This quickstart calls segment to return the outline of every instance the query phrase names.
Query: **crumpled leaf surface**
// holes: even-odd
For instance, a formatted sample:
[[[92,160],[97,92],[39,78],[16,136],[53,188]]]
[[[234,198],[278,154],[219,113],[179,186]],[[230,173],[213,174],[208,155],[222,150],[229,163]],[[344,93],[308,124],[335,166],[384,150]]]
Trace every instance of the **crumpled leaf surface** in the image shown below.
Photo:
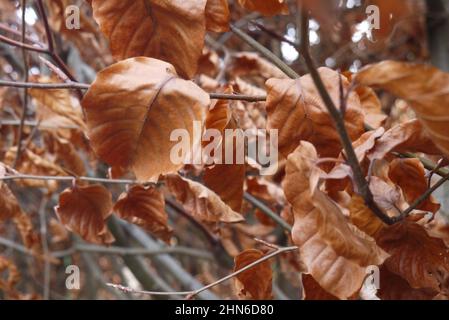
[[[449,250],[441,239],[429,236],[425,229],[418,224],[408,220],[404,220],[391,226],[382,230],[376,238],[379,245],[381,247],[391,255],[385,262],[385,266],[392,272],[407,280],[407,281],[412,288],[429,288],[441,292],[448,292],[449,286]]]
[[[134,185],[126,192],[122,193],[114,206],[114,210],[119,217],[137,225],[143,228],[167,243],[169,243],[172,234],[172,230],[168,225],[168,217],[165,211],[165,202],[163,194],[160,191],[153,187],[146,187],[139,185]]]
[[[271,16],[279,14],[288,14],[289,12],[288,7],[285,0],[280,0],[238,0],[239,4],[246,9],[252,11],[256,11],[261,13],[267,16]]]
[[[206,17],[206,29],[213,32],[224,32],[229,31],[229,27],[230,15],[229,6],[227,0],[207,0],[205,11]]]
[[[179,0],[92,0],[93,15],[101,30],[109,40],[112,53],[117,61],[132,57],[144,56],[151,57],[166,61],[172,64],[183,78],[192,78],[196,71],[198,60],[202,52],[204,41],[206,25],[206,0],[191,0],[187,1]]]
[[[449,154],[449,113],[447,106],[447,101],[449,101],[449,74],[429,65],[408,63],[393,61],[384,61],[364,68],[353,78],[357,83],[386,90],[398,97],[407,101],[416,113],[418,119],[422,122],[424,129],[428,134],[430,138],[440,149],[447,157]]]
[[[104,244],[110,244],[115,240],[107,227],[105,221],[112,213],[112,198],[111,194],[106,188],[101,185],[89,185],[87,186],[76,186],[67,189],[62,192],[59,197],[59,204],[55,207],[55,211],[59,219],[69,230],[78,234],[85,240],[93,243]]]
[[[267,129],[279,129],[279,152],[286,157],[295,150],[301,140],[305,140],[314,144],[321,157],[336,157],[342,149],[339,137],[332,120],[316,88],[310,75],[306,75],[298,79],[269,79],[266,84],[268,94],[266,107],[268,116]],[[354,93],[349,95],[345,117],[345,123],[349,136],[353,141],[360,137],[364,131],[364,118],[359,99],[357,95]],[[337,107],[339,104],[339,76],[337,72],[323,67],[318,70],[327,89]],[[342,76],[343,85],[346,91],[350,83]]]
[[[241,273],[236,276],[236,288],[239,295],[245,297],[248,293],[251,298],[257,300],[265,300],[272,299],[272,270],[270,261],[265,261],[258,264],[252,268]],[[263,257],[265,255],[260,250],[254,249],[248,249],[238,254],[234,259],[234,272],[237,271]]]
[[[115,64],[99,72],[96,79],[82,101],[82,105],[87,117],[88,133],[92,147],[98,156],[111,166],[131,167],[138,179],[142,181],[156,181],[160,175],[175,172],[184,165],[175,163],[170,158],[171,148],[179,142],[170,140],[170,136],[174,129],[185,129],[193,139],[202,139],[193,135],[193,121],[204,121],[206,109],[209,103],[209,96],[192,82],[178,78],[173,66],[165,62],[150,58],[140,57],[125,60]]]
[[[234,211],[220,199],[218,195],[203,185],[199,183],[177,175],[172,174],[165,177],[166,184],[169,190],[184,207],[189,212],[195,217],[206,222],[218,222],[233,223],[243,221],[244,219],[240,214]]]
[[[225,133],[226,129],[234,130],[238,129],[237,123],[233,116],[229,105],[229,101],[222,100],[218,100],[209,111],[206,118],[206,130],[215,129],[221,133],[221,139],[219,148],[223,149],[221,162],[224,162],[226,150],[232,150],[234,160],[232,164],[220,163],[216,163],[211,167],[206,167],[203,177],[204,182],[206,186],[219,195],[221,199],[235,211],[240,212],[242,207],[244,182],[245,178],[245,163],[237,163],[236,158],[236,139],[232,138],[226,140]],[[232,149],[230,146],[232,142]],[[230,93],[228,90],[226,93]]]
[[[364,280],[366,267],[370,265],[381,265],[388,255],[376,245],[375,241],[352,225],[348,223],[341,210],[324,192],[319,189],[319,181],[320,171],[315,164],[318,159],[317,152],[312,144],[302,141],[299,147],[288,158],[283,186],[286,197],[292,206],[294,218],[294,223],[292,233],[293,242],[299,246],[302,259],[307,267],[308,271],[323,289],[341,299],[346,299],[359,290]]]
[[[390,163],[389,174],[391,181],[400,187],[404,193],[405,198],[410,205],[419,197],[427,191],[428,187],[428,179],[423,165],[420,160],[415,158],[416,159],[395,159]],[[440,206],[436,199],[431,195],[425,199],[417,208],[418,209],[434,213],[439,210]]]

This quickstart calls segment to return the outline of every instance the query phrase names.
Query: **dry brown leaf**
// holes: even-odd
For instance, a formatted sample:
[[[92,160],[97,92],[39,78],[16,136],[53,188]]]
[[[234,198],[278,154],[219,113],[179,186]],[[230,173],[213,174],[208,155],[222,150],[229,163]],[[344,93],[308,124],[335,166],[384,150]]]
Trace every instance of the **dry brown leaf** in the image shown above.
[[[34,251],[38,251],[41,246],[40,234],[39,234],[34,230],[32,222],[31,217],[22,211],[19,214],[13,217],[13,221],[16,227],[19,232],[23,242],[24,246]]]
[[[246,9],[250,11],[256,11],[261,13],[266,16],[271,16],[279,14],[287,15],[289,12],[287,4],[285,0],[262,0],[264,1],[258,0],[238,0],[239,4]]]
[[[394,183],[400,187],[404,193],[406,201],[411,204],[428,189],[428,181],[424,167],[419,159],[395,159],[390,163],[389,176],[393,183]],[[434,213],[439,210],[440,206],[434,197],[431,194],[427,199],[420,204],[417,208],[418,209]]]
[[[206,222],[219,222],[232,223],[244,221],[244,219],[240,214],[234,211],[220,199],[218,195],[206,187],[199,183],[182,177],[178,175],[166,175],[166,184],[169,190],[184,207],[189,212],[195,217]]]
[[[302,280],[304,300],[338,300],[338,298],[333,295],[329,293],[321,287],[311,275],[307,274],[301,274]]]
[[[174,0],[93,0],[92,5],[94,17],[103,32],[109,40],[112,53],[117,60],[141,56],[151,57],[166,61],[172,64],[183,78],[192,78],[196,72],[198,59],[201,55],[204,42],[206,23],[205,9],[207,0],[192,0],[188,1]]]
[[[355,77],[355,81],[363,85],[376,87],[389,91],[396,96],[409,102],[430,138],[443,152],[445,155],[449,155],[449,119],[446,104],[449,99],[449,93],[448,89],[449,81],[449,74],[429,65],[407,63],[403,62],[389,61],[382,62],[368,66],[360,71]]]
[[[51,241],[52,243],[56,243],[65,242],[65,241],[69,240],[69,236],[70,236],[68,231],[60,222],[60,221],[54,218],[50,218],[52,219],[49,222],[49,229],[50,233],[52,236]]]
[[[272,271],[270,261],[265,261],[258,264],[252,268],[237,275],[235,284],[239,296],[244,297],[248,295],[251,299],[260,300],[267,300],[272,299]],[[264,253],[256,249],[248,249],[238,254],[234,259],[234,272],[239,270],[259,259],[263,258]]]
[[[112,213],[112,197],[109,191],[101,185],[91,185],[87,186],[76,186],[67,189],[62,192],[59,197],[59,204],[55,207],[55,211],[59,219],[69,230],[78,234],[85,240],[93,243],[106,244],[112,243],[114,239],[107,227],[105,221]]]
[[[22,210],[16,198],[8,186],[4,183],[0,181],[0,221],[4,221],[12,218],[21,214]]]
[[[67,173],[61,167],[45,157],[45,150],[38,150],[35,146],[31,145],[28,149],[23,150],[21,157],[16,166],[16,170],[23,174],[33,175],[54,176],[67,176]],[[24,179],[16,182],[22,186],[47,188],[51,192],[57,190],[57,182],[53,180],[47,180]],[[12,165],[14,163],[17,152],[17,147],[12,147],[5,153],[5,164]]]
[[[198,65],[198,71],[196,72],[202,76],[212,77],[212,78],[216,77],[219,72],[220,68],[220,58],[216,52],[207,48],[204,48],[201,57],[199,58]],[[216,91],[216,88],[214,88],[209,91]],[[197,82],[201,82],[201,79],[200,81]],[[212,81],[214,81],[213,78]],[[218,83],[217,86],[218,88]]]
[[[325,290],[341,299],[346,299],[359,290],[364,280],[367,265],[381,265],[388,255],[376,245],[375,241],[352,225],[348,223],[340,208],[323,192],[319,188],[320,171],[315,164],[318,159],[317,153],[313,145],[303,140],[299,146],[288,158],[283,186],[286,197],[292,206],[294,217],[292,236],[294,243],[300,247],[301,257],[313,277]]]
[[[365,123],[374,128],[378,128],[384,123],[388,116],[382,111],[382,105],[377,95],[374,90],[366,86],[356,86],[355,90],[359,97],[363,109],[365,113]],[[344,72],[343,75],[347,77],[349,81],[352,81],[353,75],[351,72]]]
[[[361,230],[370,236],[374,237],[380,230],[386,226],[370,209],[366,206],[363,198],[359,196],[354,194],[351,199],[349,207],[350,215],[351,222]]]
[[[267,112],[268,116],[267,129],[279,129],[279,152],[286,157],[295,150],[301,140],[305,140],[314,144],[321,157],[336,157],[342,149],[339,136],[334,126],[333,122],[309,74],[298,79],[292,80],[269,79],[266,83],[268,95],[267,100]],[[364,118],[357,94],[353,93],[349,96],[345,119],[346,128],[351,139],[355,140],[361,136],[364,131]],[[337,72],[327,68],[320,68],[319,72],[328,91],[335,104],[339,106],[339,76]],[[342,76],[344,88],[348,88],[349,82]]]
[[[392,272],[407,280],[407,281],[412,288],[429,288],[441,292],[447,293],[449,288],[449,250],[441,239],[430,237],[423,227],[411,221],[405,220],[383,229],[376,238],[379,245],[391,255],[385,262],[385,266]]]
[[[10,260],[3,256],[0,256],[0,291],[3,291],[7,297],[12,296],[16,294],[15,288],[14,288],[20,279],[20,273],[16,265]]]
[[[86,173],[86,168],[83,160],[80,156],[79,152],[76,148],[72,142],[59,135],[57,130],[42,130],[44,137],[45,142],[49,152],[56,156],[56,162],[60,164],[64,168],[68,171],[78,176],[84,176]]]
[[[257,53],[251,52],[241,52],[234,55],[229,71],[233,77],[244,76],[249,76],[249,75],[262,77],[264,81],[265,80],[271,78],[288,79],[288,77],[278,68],[267,60],[261,57]]]
[[[165,242],[169,244],[172,234],[172,230],[168,225],[168,217],[165,211],[165,202],[163,194],[160,191],[153,187],[146,187],[139,185],[134,185],[126,192],[122,193],[114,206],[114,210],[119,217],[139,226],[140,226]]]
[[[243,199],[243,191],[245,176],[245,163],[237,163],[236,158],[236,139],[231,137],[230,139],[225,139],[225,130],[229,129],[234,130],[238,129],[237,123],[233,116],[229,105],[229,101],[223,100],[218,100],[209,111],[206,118],[206,130],[215,129],[219,131],[222,136],[220,148],[223,160],[227,149],[229,153],[230,148],[225,147],[232,144],[233,150],[233,164],[220,163],[216,163],[211,167],[206,167],[203,177],[204,182],[206,186],[219,195],[222,200],[235,211],[240,213]],[[232,90],[226,90],[227,93]]]
[[[206,21],[206,30],[214,32],[224,32],[229,31],[230,12],[227,0],[207,0],[205,9]]]
[[[380,288],[378,292],[379,297],[383,300],[430,300],[434,298],[437,294],[436,290],[428,289],[415,289],[410,286],[407,281],[398,275],[390,271],[384,266],[380,270]]]
[[[414,119],[398,125],[386,131],[376,142],[375,146],[369,151],[368,156],[369,160],[378,159],[383,159],[389,152],[422,152],[430,154],[439,154],[441,153],[423,130],[421,123],[418,120]]]
[[[126,59],[99,72],[95,81],[84,97],[82,104],[87,117],[88,133],[93,149],[100,158],[112,166],[131,167],[139,181],[156,181],[161,174],[176,172],[182,167],[183,163],[174,163],[170,157],[172,149],[178,142],[169,140],[174,129],[186,129],[191,139],[191,145],[196,145],[202,137],[193,134],[195,120],[203,123],[205,116],[206,109],[209,103],[209,96],[192,82],[178,78],[173,66],[160,60],[142,57]]]
[[[28,90],[30,95],[34,100],[38,108],[47,108],[58,115],[66,118],[84,130],[85,126],[79,102],[74,96],[72,96],[69,90],[61,89],[42,90],[34,88]],[[42,83],[52,83],[56,81],[54,79],[42,76],[35,79],[35,82]]]

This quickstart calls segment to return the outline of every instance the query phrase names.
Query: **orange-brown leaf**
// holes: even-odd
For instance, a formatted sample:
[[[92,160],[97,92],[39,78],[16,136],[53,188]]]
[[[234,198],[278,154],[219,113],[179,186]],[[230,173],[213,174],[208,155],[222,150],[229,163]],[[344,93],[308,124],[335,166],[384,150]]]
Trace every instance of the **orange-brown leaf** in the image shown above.
[[[272,271],[270,261],[264,261],[251,268],[248,270],[244,271],[236,276],[237,281],[236,286],[239,296],[245,297],[248,293],[251,298],[257,300],[265,300],[272,299]],[[234,259],[234,272],[239,270],[259,259],[263,258],[264,254],[260,251],[255,249],[248,249],[237,255]]]
[[[64,190],[59,197],[59,204],[55,207],[55,211],[61,222],[70,230],[80,235],[84,240],[95,243],[106,244],[112,243],[114,240],[112,235],[107,228],[105,221],[112,213],[112,197],[109,191],[101,185],[91,185],[87,186],[77,186]]]
[[[220,199],[218,195],[206,187],[199,183],[182,177],[178,175],[166,175],[166,183],[169,190],[186,209],[186,210],[199,219],[206,222],[222,222],[231,223],[244,221],[244,219],[240,214],[234,211]]]
[[[411,204],[428,189],[428,181],[424,167],[419,159],[395,159],[390,163],[389,176],[392,181],[401,188],[404,193],[406,201]],[[427,199],[420,204],[417,209],[428,211],[435,213],[439,210],[440,206],[434,197],[431,194]]]
[[[314,165],[318,159],[316,150],[312,144],[302,141],[300,145],[288,158],[283,186],[286,197],[292,206],[294,217],[294,224],[292,232],[293,242],[300,247],[301,256],[311,275],[325,290],[341,299],[346,299],[360,289],[365,277],[365,270],[368,265],[381,265],[387,256],[385,252],[378,247],[374,240],[347,222],[341,210],[319,187],[320,170]]]
[[[205,11],[206,17],[206,30],[214,32],[224,32],[229,31],[230,12],[227,0],[207,0]]]
[[[369,151],[368,156],[370,160],[383,158],[390,152],[422,152],[430,154],[439,154],[440,152],[424,131],[422,125],[418,120],[414,119],[395,126],[385,132],[376,142],[375,146]]]
[[[218,130],[222,135],[220,149],[223,158],[227,149],[229,153],[232,144],[233,156],[234,160],[232,164],[220,163],[216,163],[211,167],[205,168],[203,179],[206,186],[219,195],[221,199],[235,211],[240,213],[243,199],[243,191],[245,176],[245,163],[237,163],[236,158],[236,139],[232,137],[226,139],[225,132],[226,129],[236,130],[238,127],[236,121],[233,117],[228,101],[219,100],[208,112],[206,120],[206,130],[214,129]]]
[[[266,16],[271,16],[279,14],[288,14],[289,12],[288,7],[285,0],[280,0],[238,0],[239,4],[246,9],[252,11],[256,11],[261,13]]]
[[[389,91],[396,96],[409,102],[430,138],[440,149],[445,155],[449,156],[449,113],[446,104],[449,99],[449,92],[447,88],[449,84],[449,74],[429,65],[408,63],[393,61],[385,61],[368,66],[360,71],[355,77],[356,82],[364,85],[377,87]]]
[[[87,117],[88,133],[93,149],[100,158],[112,166],[131,167],[139,180],[146,181],[156,181],[161,174],[177,172],[184,164],[173,162],[170,157],[172,149],[178,142],[170,140],[172,132],[176,129],[185,129],[193,141],[191,145],[202,137],[193,134],[194,120],[203,123],[207,106],[209,102],[209,96],[192,82],[178,78],[173,66],[162,61],[143,57],[126,59],[99,72],[95,81],[83,99],[82,104]]]
[[[267,100],[267,110],[268,118],[267,129],[279,129],[279,152],[286,157],[295,150],[301,140],[305,140],[313,143],[322,157],[336,157],[342,149],[339,136],[332,120],[309,74],[295,80],[269,79],[266,83],[268,95]],[[363,114],[358,96],[354,93],[349,96],[347,108],[345,115],[345,124],[351,139],[356,140],[364,131]],[[339,76],[337,72],[327,68],[320,68],[319,72],[330,95],[337,106],[339,105]],[[343,85],[347,89],[350,83],[342,76]]]
[[[1,182],[0,185],[0,221],[4,221],[12,218],[21,214],[22,211],[17,200],[14,195],[10,189],[5,183]]]
[[[168,217],[165,211],[165,201],[162,193],[154,187],[146,187],[139,185],[135,185],[126,192],[121,194],[118,200],[114,206],[114,210],[119,217],[137,225],[142,227],[165,242],[169,243],[172,235],[172,230],[168,225]]]
[[[192,78],[196,71],[198,59],[201,55],[205,36],[206,20],[205,9],[207,0],[192,0],[188,1],[176,0],[172,1],[162,0],[93,0],[92,5],[94,17],[103,32],[109,40],[112,53],[117,60],[141,56],[151,57],[167,61],[173,65],[182,77]]]
[[[429,288],[439,292],[443,291],[447,293],[449,288],[449,250],[441,239],[429,236],[425,229],[421,226],[408,220],[404,220],[391,226],[384,228],[376,238],[379,245],[391,255],[385,262],[385,266],[392,272],[397,274],[406,279],[409,284],[412,288]]]

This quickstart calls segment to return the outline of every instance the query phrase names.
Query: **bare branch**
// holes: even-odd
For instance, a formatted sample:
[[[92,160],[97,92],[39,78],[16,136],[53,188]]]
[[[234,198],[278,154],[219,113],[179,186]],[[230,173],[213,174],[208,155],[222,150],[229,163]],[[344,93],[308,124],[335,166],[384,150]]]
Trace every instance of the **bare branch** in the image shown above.
[[[228,280],[233,278],[242,273],[258,265],[263,262],[283,253],[293,251],[297,251],[299,248],[296,246],[292,246],[288,247],[280,247],[274,251],[253,262],[242,268],[216,281],[196,290],[186,291],[167,292],[153,291],[137,290],[117,284],[107,283],[108,286],[118,289],[127,293],[135,293],[147,295],[181,295],[186,297],[186,299],[191,299],[200,293],[218,285]]]
[[[346,129],[344,119],[342,115],[335,105],[326,88],[319,74],[309,51],[309,16],[307,10],[304,9],[300,11],[302,15],[301,24],[301,48],[302,56],[318,91],[327,109],[333,120],[341,142],[346,155],[347,161],[353,171],[354,179],[357,189],[356,191],[362,196],[367,206],[374,214],[384,222],[390,225],[396,222],[401,217],[391,218],[382,211],[375,202],[373,197],[358,161],[357,157],[353,148],[351,140]]]

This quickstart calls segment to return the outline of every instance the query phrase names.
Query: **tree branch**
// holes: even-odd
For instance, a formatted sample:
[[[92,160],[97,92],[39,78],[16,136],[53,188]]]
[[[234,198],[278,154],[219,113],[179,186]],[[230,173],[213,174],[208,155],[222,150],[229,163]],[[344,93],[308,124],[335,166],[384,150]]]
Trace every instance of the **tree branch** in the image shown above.
[[[107,285],[114,288],[118,289],[127,293],[135,293],[147,295],[161,296],[162,295],[181,295],[186,297],[186,299],[191,299],[200,293],[218,285],[228,280],[233,278],[242,273],[258,265],[263,262],[283,253],[298,250],[298,246],[291,246],[289,247],[281,247],[268,254],[246,266],[214,282],[195,290],[187,291],[167,292],[153,291],[135,290],[131,288],[120,285],[108,283]]]
[[[354,175],[354,181],[357,188],[357,191],[363,198],[367,207],[379,218],[385,223],[390,225],[396,222],[400,217],[391,218],[382,211],[375,202],[373,197],[358,161],[358,159],[353,148],[351,140],[346,129],[344,119],[342,115],[335,105],[326,88],[317,70],[314,62],[310,54],[309,47],[309,16],[307,10],[303,9],[301,12],[301,42],[300,46],[303,58],[318,91],[327,109],[333,120],[341,142],[346,155],[346,159],[352,170]]]

